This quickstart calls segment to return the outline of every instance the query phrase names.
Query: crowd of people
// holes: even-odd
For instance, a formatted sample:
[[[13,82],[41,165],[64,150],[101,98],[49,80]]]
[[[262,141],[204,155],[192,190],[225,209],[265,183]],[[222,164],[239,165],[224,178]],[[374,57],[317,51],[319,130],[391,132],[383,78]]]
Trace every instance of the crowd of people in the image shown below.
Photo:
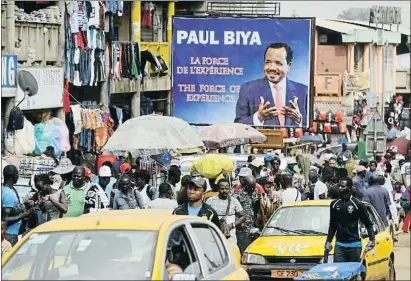
[[[281,155],[267,154],[263,161],[250,155],[247,164],[237,168],[235,180],[227,175],[214,179],[208,179],[195,172],[182,176],[179,166],[175,165],[169,167],[167,180],[156,188],[150,185],[151,175],[147,170],[135,169],[127,163],[116,165],[109,162],[104,162],[95,176],[87,167],[72,165],[69,159],[62,159],[54,170],[46,174],[35,175],[31,179],[31,190],[27,197],[21,200],[14,187],[19,177],[18,169],[12,164],[3,168],[2,203],[2,254],[6,252],[24,235],[37,226],[48,221],[65,217],[75,217],[96,211],[135,209],[168,209],[176,215],[187,215],[203,217],[217,225],[228,239],[239,246],[241,254],[258,235],[274,212],[283,204],[304,200],[338,199],[345,198],[349,193],[351,202],[368,201],[373,205],[387,226],[391,219],[397,228],[403,223],[402,231],[408,232],[410,228],[410,170],[409,155],[405,156],[399,155],[394,147],[389,149],[384,157],[380,157],[375,161],[361,160],[344,145],[338,155],[327,150],[317,156],[315,161],[309,161],[307,181],[304,173],[307,168],[304,162],[308,155],[303,154],[285,158]],[[179,182],[182,187],[177,191],[176,187]]]

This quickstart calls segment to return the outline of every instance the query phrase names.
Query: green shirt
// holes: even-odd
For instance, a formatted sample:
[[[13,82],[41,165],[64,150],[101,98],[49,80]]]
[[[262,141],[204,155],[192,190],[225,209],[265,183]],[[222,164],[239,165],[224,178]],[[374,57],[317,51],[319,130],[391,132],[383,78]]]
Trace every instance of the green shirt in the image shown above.
[[[77,217],[83,214],[84,213],[85,195],[85,189],[87,185],[88,184],[84,184],[84,186],[80,188],[76,188],[72,187],[71,183],[63,188],[66,195],[66,200],[68,205],[68,209],[66,215],[65,213],[63,217]]]

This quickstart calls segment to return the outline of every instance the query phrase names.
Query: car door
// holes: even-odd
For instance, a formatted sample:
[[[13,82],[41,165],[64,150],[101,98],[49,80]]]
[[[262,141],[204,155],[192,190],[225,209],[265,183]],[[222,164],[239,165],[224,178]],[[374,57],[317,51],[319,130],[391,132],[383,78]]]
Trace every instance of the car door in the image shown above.
[[[368,215],[371,220],[373,224],[373,228],[375,233],[375,247],[373,251],[367,253],[367,262],[368,266],[367,273],[367,279],[371,279],[374,280],[381,276],[382,272],[383,253],[384,253],[383,245],[384,235],[384,228],[380,225],[378,217],[375,214],[372,206],[367,204],[366,206]]]
[[[378,253],[376,253],[378,260],[378,264],[379,270],[377,279],[381,279],[385,278],[388,274],[389,264],[389,258],[391,253],[393,249],[393,242],[390,234],[387,228],[377,212],[373,206],[369,206],[370,209],[378,225],[380,230],[379,235],[379,240],[375,242],[379,244],[379,249],[380,249]]]
[[[191,228],[189,231],[193,238],[195,244],[195,248],[201,261],[201,264],[205,264],[204,275],[204,280],[218,280],[226,278],[236,271],[236,265],[231,254],[228,252],[227,241],[224,242],[216,229],[206,223],[190,222]]]
[[[192,274],[196,276],[196,280],[203,280],[206,271],[204,270],[205,266],[201,262],[194,246],[196,244],[192,239],[188,233],[187,225],[184,223],[179,223],[174,225],[169,229],[165,239],[166,243],[164,249],[164,260],[168,263],[175,264],[183,269],[182,273],[187,274]],[[164,263],[162,267],[162,276],[161,280],[170,280],[168,273],[166,264]]]

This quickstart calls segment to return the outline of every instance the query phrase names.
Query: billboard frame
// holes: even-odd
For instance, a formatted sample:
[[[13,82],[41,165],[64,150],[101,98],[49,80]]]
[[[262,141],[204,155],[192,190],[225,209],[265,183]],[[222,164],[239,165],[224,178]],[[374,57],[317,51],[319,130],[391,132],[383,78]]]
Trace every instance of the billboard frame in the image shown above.
[[[310,26],[311,30],[310,35],[310,72],[311,72],[309,81],[308,90],[309,103],[308,104],[308,118],[306,126],[302,128],[307,130],[312,127],[314,106],[315,87],[314,83],[315,77],[315,45],[316,17],[273,17],[261,16],[257,17],[249,16],[236,16],[232,15],[222,16],[216,16],[210,15],[211,16],[188,15],[173,15],[172,18],[172,24],[171,22],[173,33],[174,31],[174,18],[201,19],[214,19],[218,18],[239,19],[262,19],[277,20],[275,19],[284,20],[310,20]],[[170,45],[171,55],[170,53],[171,61],[170,65],[171,69],[171,116],[174,116],[174,94],[173,89],[174,81],[173,62],[174,64],[173,49],[173,41],[171,41]],[[290,128],[301,128],[301,127],[297,127],[285,126],[281,127],[279,126],[259,126],[249,125],[257,128],[271,129]],[[208,126],[213,124],[203,123],[189,123],[190,125],[197,126]]]

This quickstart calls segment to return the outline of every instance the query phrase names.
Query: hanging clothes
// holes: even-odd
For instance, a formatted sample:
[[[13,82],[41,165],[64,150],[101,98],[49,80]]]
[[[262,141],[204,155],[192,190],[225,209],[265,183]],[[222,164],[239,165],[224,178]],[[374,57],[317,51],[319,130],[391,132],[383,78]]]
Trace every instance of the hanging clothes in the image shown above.
[[[142,24],[142,28],[152,29],[153,27],[153,14],[155,7],[152,3],[153,2],[145,2],[143,9]]]

